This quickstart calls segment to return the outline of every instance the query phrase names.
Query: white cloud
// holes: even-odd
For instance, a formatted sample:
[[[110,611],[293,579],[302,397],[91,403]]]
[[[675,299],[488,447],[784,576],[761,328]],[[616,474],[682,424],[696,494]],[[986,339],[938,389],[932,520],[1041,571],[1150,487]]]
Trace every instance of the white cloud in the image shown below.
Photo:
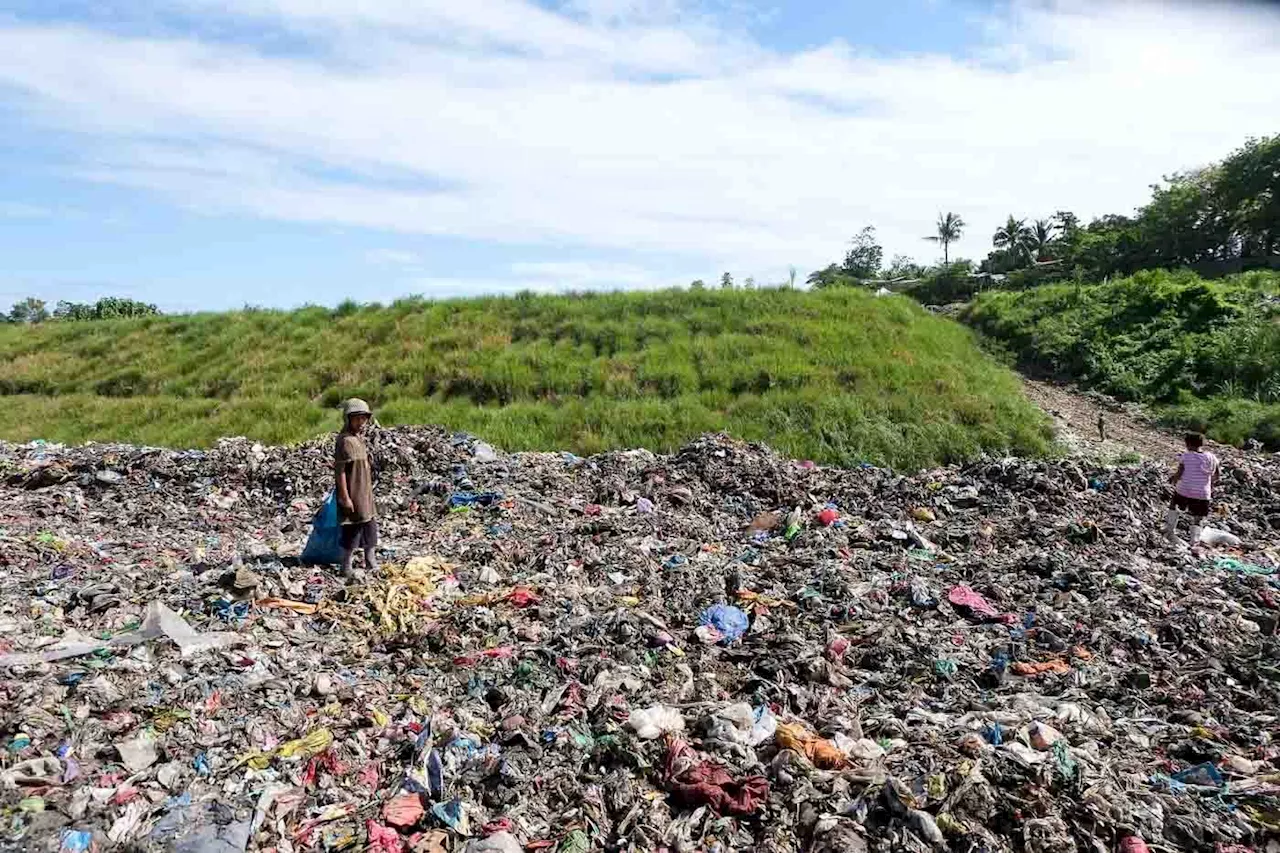
[[[416,252],[406,250],[382,248],[369,251],[365,253],[365,259],[368,263],[381,266],[416,268],[422,264],[422,257]]]
[[[0,201],[0,218],[25,219],[40,219],[49,217],[53,215],[53,211],[44,207],[22,203]]]
[[[649,290],[689,283],[693,276],[666,274],[636,265],[597,260],[593,261],[540,262],[524,261],[509,264],[505,274],[483,277],[443,276],[423,276],[407,282],[411,288],[429,297],[441,298],[471,294],[508,295],[523,291],[542,293],[578,291]]]
[[[230,15],[289,31],[317,48],[309,58],[172,35],[133,38],[56,24],[0,24],[0,104],[6,86],[21,93],[12,106],[35,105],[30,121],[55,119],[82,139],[81,177],[156,191],[173,202],[223,213],[562,248],[598,256],[617,250],[663,257],[654,269],[689,269],[707,279],[721,269],[781,280],[789,263],[808,270],[836,259],[859,226],[875,223],[887,252],[929,257],[935,249],[922,241],[939,210],[955,210],[971,224],[954,254],[982,257],[990,234],[1009,212],[1036,217],[1069,208],[1084,216],[1132,210],[1161,175],[1220,158],[1249,136],[1272,133],[1280,107],[1280,55],[1273,46],[1278,19],[1261,9],[1208,4],[1034,3],[990,21],[989,42],[970,59],[938,55],[868,56],[839,41],[799,54],[782,55],[719,27],[689,4],[672,0],[575,0],[560,14],[521,0],[181,0],[184,8],[214,17]],[[511,271],[503,286],[520,279],[582,281],[582,270],[640,287],[653,270],[592,267]]]

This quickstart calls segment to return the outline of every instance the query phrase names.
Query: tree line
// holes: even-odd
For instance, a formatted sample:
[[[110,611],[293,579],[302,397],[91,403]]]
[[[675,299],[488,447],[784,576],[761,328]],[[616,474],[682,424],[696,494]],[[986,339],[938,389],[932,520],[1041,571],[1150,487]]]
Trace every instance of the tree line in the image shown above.
[[[0,322],[34,324],[52,321],[80,321],[155,316],[161,313],[156,305],[121,297],[104,297],[93,303],[79,303],[67,301],[59,301],[51,313],[45,301],[34,297],[29,297],[14,304],[8,314],[0,313]]]
[[[1105,215],[1084,225],[1073,212],[1062,210],[1042,219],[1011,215],[992,235],[992,249],[980,263],[949,259],[949,246],[961,238],[967,223],[954,211],[939,214],[933,233],[923,238],[942,246],[942,264],[926,268],[905,256],[896,256],[886,268],[873,226],[864,227],[852,241],[843,261],[812,273],[808,280],[811,286],[868,285],[905,278],[954,279],[973,276],[1007,276],[1013,286],[1070,278],[1092,282],[1145,269],[1192,267],[1206,272],[1238,270],[1280,264],[1280,136],[1251,139],[1219,163],[1166,177],[1162,184],[1152,185],[1152,199],[1131,215]]]

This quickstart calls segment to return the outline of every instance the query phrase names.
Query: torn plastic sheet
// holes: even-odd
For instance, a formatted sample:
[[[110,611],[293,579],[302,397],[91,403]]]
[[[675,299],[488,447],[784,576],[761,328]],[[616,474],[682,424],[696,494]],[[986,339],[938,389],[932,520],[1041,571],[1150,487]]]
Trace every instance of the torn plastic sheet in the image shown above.
[[[231,632],[212,632],[200,633],[191,628],[181,617],[161,602],[153,601],[147,607],[143,622],[138,630],[117,636],[109,640],[89,642],[76,635],[69,642],[65,639],[41,652],[15,653],[0,656],[0,667],[30,665],[57,661],[90,654],[106,649],[129,647],[166,636],[178,646],[184,658],[230,645],[242,639],[239,635]]]

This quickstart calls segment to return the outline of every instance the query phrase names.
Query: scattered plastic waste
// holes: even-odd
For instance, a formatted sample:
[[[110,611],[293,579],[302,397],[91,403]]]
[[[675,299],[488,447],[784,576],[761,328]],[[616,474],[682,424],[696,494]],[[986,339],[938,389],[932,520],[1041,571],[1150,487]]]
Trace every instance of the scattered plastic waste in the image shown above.
[[[354,583],[301,559],[331,481],[330,438],[286,449],[230,439],[209,450],[0,444],[0,814],[0,847],[37,853],[92,851],[498,853],[646,850],[801,853],[1214,850],[1263,853],[1280,831],[1280,765],[1274,709],[1280,706],[1280,459],[1224,449],[1220,497],[1231,537],[1194,551],[1169,547],[1161,533],[1168,465],[1109,467],[1075,459],[997,459],[915,473],[796,464],[761,446],[708,435],[667,456],[639,450],[583,458],[555,453],[508,454],[465,435],[417,428],[372,431],[382,536],[379,570]]]

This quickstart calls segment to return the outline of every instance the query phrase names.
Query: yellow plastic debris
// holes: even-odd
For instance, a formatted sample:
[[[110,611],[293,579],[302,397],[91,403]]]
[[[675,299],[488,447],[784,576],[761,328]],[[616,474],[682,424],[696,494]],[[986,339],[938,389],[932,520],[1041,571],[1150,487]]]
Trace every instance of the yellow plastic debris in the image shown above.
[[[308,759],[326,750],[334,741],[334,734],[328,728],[317,728],[301,738],[284,743],[277,749],[276,756],[287,759],[299,758]]]

